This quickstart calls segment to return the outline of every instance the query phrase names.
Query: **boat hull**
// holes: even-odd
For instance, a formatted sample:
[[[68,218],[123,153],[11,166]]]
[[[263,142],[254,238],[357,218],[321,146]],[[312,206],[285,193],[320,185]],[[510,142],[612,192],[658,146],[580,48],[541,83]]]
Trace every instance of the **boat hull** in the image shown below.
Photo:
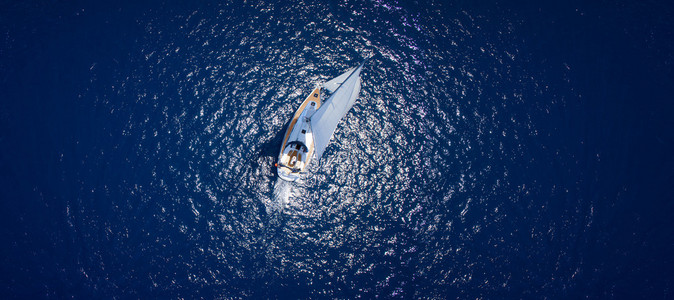
[[[277,173],[280,178],[287,181],[296,181],[299,177],[307,168],[314,154],[314,141],[309,120],[309,117],[321,106],[320,95],[320,87],[315,89],[305,100],[295,113],[285,133],[283,141],[276,166],[277,166]]]

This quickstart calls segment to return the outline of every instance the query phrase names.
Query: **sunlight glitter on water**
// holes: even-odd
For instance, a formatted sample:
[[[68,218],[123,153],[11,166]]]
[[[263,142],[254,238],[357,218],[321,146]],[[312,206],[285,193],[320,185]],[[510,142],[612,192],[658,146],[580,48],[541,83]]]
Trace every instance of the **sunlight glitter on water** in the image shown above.
[[[120,106],[115,102],[105,103],[128,122],[121,145],[137,145],[136,159],[153,167],[149,185],[162,193],[154,200],[162,204],[156,223],[170,242],[188,236],[191,249],[211,249],[190,259],[190,275],[218,274],[209,286],[226,290],[222,295],[244,295],[246,291],[229,291],[240,284],[236,278],[257,282],[282,278],[271,286],[278,288],[304,277],[310,288],[327,281],[355,288],[368,287],[370,295],[395,295],[415,292],[413,280],[448,287],[445,278],[459,280],[476,272],[456,262],[468,261],[477,265],[491,265],[483,256],[470,256],[482,249],[473,237],[493,235],[495,240],[505,244],[508,238],[499,235],[510,209],[497,198],[510,190],[505,164],[525,153],[516,136],[526,136],[529,128],[519,128],[520,104],[500,97],[519,83],[509,67],[492,55],[482,57],[485,44],[455,30],[478,28],[461,13],[456,26],[435,28],[440,15],[425,17],[397,9],[376,8],[371,13],[386,21],[373,24],[359,13],[332,14],[329,7],[318,5],[310,9],[318,14],[289,16],[259,5],[246,14],[227,14],[228,6],[216,17],[203,12],[166,24],[162,18],[150,20],[144,52],[132,78],[144,79],[136,92],[131,81],[118,84],[140,95],[134,105]],[[358,101],[339,125],[320,163],[310,165],[310,171],[300,181],[291,183],[278,178],[272,168],[289,119],[316,82],[325,81],[362,61],[364,57],[370,58],[363,74],[363,86]],[[511,273],[482,273],[494,287],[506,282]],[[345,16],[356,19],[372,31],[340,23]],[[145,206],[137,218],[140,225],[148,224]],[[192,29],[188,39],[177,39],[183,28]],[[492,42],[497,48],[513,52],[507,43]],[[454,287],[472,287],[472,282],[460,282]],[[412,30],[416,27],[434,29],[426,33]],[[489,220],[481,212],[496,210]],[[133,189],[133,196],[148,192]],[[171,274],[170,267],[156,272]],[[494,189],[483,182],[497,182]],[[201,18],[197,26],[189,18]],[[340,295],[336,289],[325,295]],[[233,32],[244,32],[242,40]],[[448,267],[454,275],[444,275]],[[175,201],[162,201],[170,195]],[[453,249],[468,249],[457,254]]]

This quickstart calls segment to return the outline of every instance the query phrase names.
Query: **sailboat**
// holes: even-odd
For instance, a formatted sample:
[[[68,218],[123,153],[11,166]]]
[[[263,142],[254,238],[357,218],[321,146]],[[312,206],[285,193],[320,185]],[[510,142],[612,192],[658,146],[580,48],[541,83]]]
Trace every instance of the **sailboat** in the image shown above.
[[[352,68],[340,75],[316,87],[300,106],[292,118],[284,136],[276,167],[278,176],[282,179],[288,181],[296,181],[306,170],[312,159],[320,160],[339,122],[349,111],[358,97],[361,87],[360,75],[364,62],[357,67]],[[324,103],[320,101],[322,93],[331,94]]]

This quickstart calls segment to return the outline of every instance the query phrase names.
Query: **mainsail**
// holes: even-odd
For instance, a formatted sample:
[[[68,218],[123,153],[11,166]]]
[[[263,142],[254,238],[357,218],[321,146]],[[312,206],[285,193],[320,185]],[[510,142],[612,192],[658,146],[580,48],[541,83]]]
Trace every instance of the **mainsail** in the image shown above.
[[[360,75],[364,62],[360,66],[345,73],[327,82],[324,87],[333,93],[311,117],[310,125],[313,135],[316,159],[320,159],[327,145],[339,122],[348,112],[355,102],[358,96],[361,86]],[[334,87],[333,91],[330,87]]]

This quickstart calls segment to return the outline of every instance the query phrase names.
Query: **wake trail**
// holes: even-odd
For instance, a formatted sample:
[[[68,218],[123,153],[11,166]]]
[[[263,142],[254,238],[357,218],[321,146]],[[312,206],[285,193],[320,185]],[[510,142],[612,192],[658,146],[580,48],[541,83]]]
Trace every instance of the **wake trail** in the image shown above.
[[[268,207],[268,210],[273,211],[280,211],[284,209],[288,205],[290,197],[292,196],[292,183],[279,178],[278,177],[274,187],[273,198],[270,207]]]

